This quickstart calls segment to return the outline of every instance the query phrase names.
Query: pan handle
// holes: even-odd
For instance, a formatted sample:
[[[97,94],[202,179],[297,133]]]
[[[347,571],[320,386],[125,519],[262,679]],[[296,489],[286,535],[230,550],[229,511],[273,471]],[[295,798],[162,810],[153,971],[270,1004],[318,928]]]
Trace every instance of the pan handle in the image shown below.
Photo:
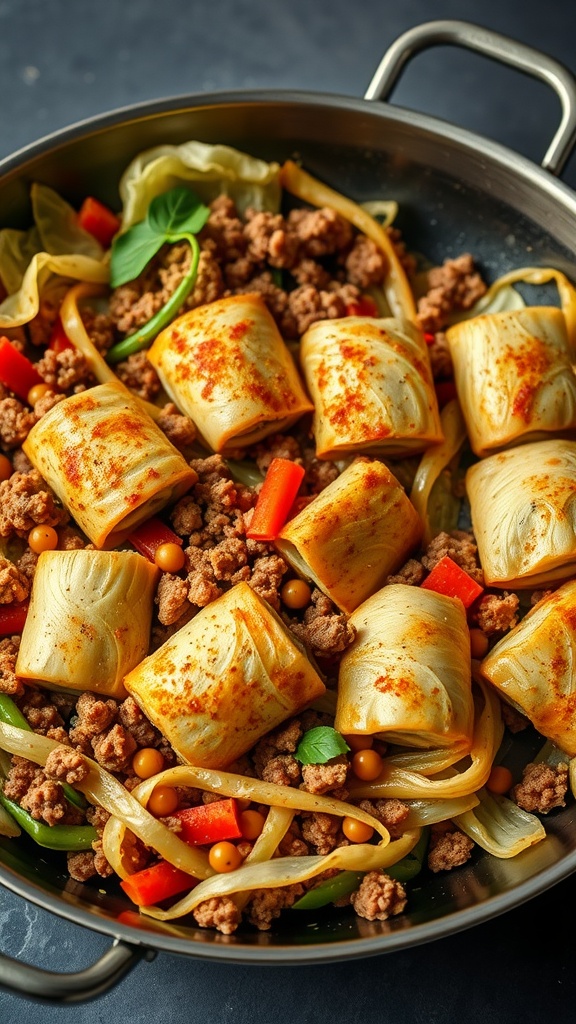
[[[31,1000],[60,1005],[86,1002],[101,995],[120,981],[123,976],[142,959],[152,960],[156,954],[154,950],[141,946],[134,946],[116,939],[97,962],[76,973],[52,972],[22,963],[4,954],[0,954],[0,989]]]
[[[406,64],[420,51],[436,45],[455,45],[472,50],[540,79],[550,85],[559,97],[562,108],[561,122],[543,159],[541,166],[555,175],[560,174],[576,142],[576,80],[568,69],[552,58],[533,48],[488,29],[459,20],[438,20],[425,23],[408,30],[393,43],[385,54],[372,79],[365,94],[367,100],[387,100]]]

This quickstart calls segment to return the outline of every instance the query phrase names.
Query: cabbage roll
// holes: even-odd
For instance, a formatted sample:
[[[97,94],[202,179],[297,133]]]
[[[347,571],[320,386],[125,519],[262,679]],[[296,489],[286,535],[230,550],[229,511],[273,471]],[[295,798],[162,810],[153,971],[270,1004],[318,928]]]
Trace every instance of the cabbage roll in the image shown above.
[[[376,735],[391,743],[418,748],[437,748],[460,747],[466,753],[471,747],[474,715],[471,687],[470,641],[465,609],[460,601],[416,587],[390,583],[358,607],[348,620],[357,630],[356,639],[343,655],[339,673],[335,727],[343,734]]]
[[[134,528],[185,493],[197,481],[197,475],[161,430],[142,408],[140,402],[119,382],[109,382],[89,389],[55,404],[34,426],[23,445],[27,457],[52,488],[82,530],[97,548],[111,548],[123,542]]]
[[[519,624],[503,637],[481,663],[481,672],[498,691],[502,698],[526,716],[541,734],[551,740],[571,757],[576,756],[576,679],[574,673],[576,658],[576,580],[571,580],[543,599],[529,611]]]
[[[552,433],[567,436],[576,434],[576,378],[572,366],[572,355],[563,312],[555,307],[529,307],[510,311],[482,315],[456,324],[447,331],[457,390],[473,451],[480,457],[516,443],[541,439]]]
[[[192,419],[203,442],[215,452],[226,454],[237,448],[254,444],[272,432],[283,431],[313,408],[301,381],[295,364],[263,299],[255,293],[231,296],[191,310],[178,318],[158,335],[148,352],[148,358],[157,371],[165,390],[180,410]]]
[[[307,385],[315,406],[313,428],[317,457],[328,459],[350,452],[387,456],[402,456],[421,451],[443,440],[443,436],[426,343],[420,331],[407,320],[350,316],[341,319],[321,320],[312,324],[302,337],[300,358]]]
[[[94,692],[118,699],[127,697],[122,681],[125,674],[142,660],[149,648],[154,596],[159,571],[153,563],[136,552],[82,550],[50,550],[40,554],[35,571],[28,613],[22,635],[17,659],[16,672],[22,679],[38,681],[44,686]]]
[[[384,584],[386,577],[400,567],[422,536],[423,527],[420,518],[399,482],[384,463],[359,456],[298,514],[285,525],[275,543],[283,558],[299,573],[312,581],[342,610],[349,613]]]
[[[490,456],[469,467],[466,476],[466,488],[470,503],[472,524],[486,583],[495,587],[518,588],[537,587],[572,576],[576,571],[576,442],[562,439],[527,443]]]
[[[124,683],[128,691],[182,759],[197,766],[212,768],[224,768],[249,749],[263,735],[325,692],[324,684],[295,639],[269,604],[257,595],[247,583],[241,582],[206,607],[125,677]]]

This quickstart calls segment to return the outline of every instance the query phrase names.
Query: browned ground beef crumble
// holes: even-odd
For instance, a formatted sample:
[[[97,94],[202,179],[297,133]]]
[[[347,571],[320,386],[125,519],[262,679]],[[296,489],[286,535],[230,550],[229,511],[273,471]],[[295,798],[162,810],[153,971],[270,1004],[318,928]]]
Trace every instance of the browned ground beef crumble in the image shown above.
[[[329,687],[334,686],[339,658],[356,636],[348,618],[316,587],[302,612],[284,606],[280,588],[294,574],[272,545],[251,540],[245,535],[260,488],[239,482],[221,455],[204,455],[197,445],[194,424],[166,400],[157,423],[197,472],[197,483],[167,512],[169,524],[183,541],[186,563],[181,573],[162,572],[157,587],[151,649],[155,649],[197,612],[242,580],[271,605],[321,667]],[[381,250],[330,209],[290,211],[286,216],[249,210],[242,221],[231,199],[222,195],[211,203],[209,219],[199,238],[201,251],[197,280],[181,311],[230,295],[260,293],[285,339],[295,342],[315,320],[345,316],[366,291],[382,283],[387,267]],[[99,834],[91,851],[67,854],[69,876],[79,882],[113,873],[102,851],[101,836],[109,813],[91,805],[84,813],[67,801],[61,784],[78,784],[85,775],[87,754],[132,789],[141,781],[132,770],[133,753],[146,746],[162,751],[166,768],[177,763],[173,751],[131,697],[118,701],[87,692],[78,697],[45,693],[25,684],[14,674],[20,636],[0,639],[0,692],[12,696],[32,729],[60,743],[43,768],[14,755],[3,792],[47,824],[90,822]],[[23,543],[33,525],[55,526],[61,549],[92,547],[21,450],[30,428],[56,403],[95,384],[83,355],[71,348],[58,353],[46,347],[58,315],[58,303],[46,300],[35,319],[11,339],[17,348],[44,347],[36,368],[50,389],[30,408],[0,385],[0,449],[12,459],[14,473],[0,484],[0,538],[20,546],[13,559],[0,555],[0,604],[20,603],[28,598],[38,556]],[[330,716],[307,710],[270,732],[229,769],[276,784],[348,799],[351,751],[320,765],[303,765],[293,756],[306,730],[332,721]],[[190,268],[190,246],[180,243],[164,247],[142,275],[112,292],[107,315],[85,307],[82,314],[87,332],[100,353],[136,331],[162,307]],[[444,332],[453,313],[469,309],[487,289],[469,253],[428,271],[418,303],[418,323],[427,334],[434,380],[450,379],[453,371]],[[275,434],[235,456],[250,459],[264,476],[273,457],[291,459],[304,467],[303,499],[319,494],[341,471],[334,461],[317,459],[307,420],[286,434]],[[481,584],[485,583],[472,532],[454,529],[440,534],[424,549],[415,553],[387,582],[417,586],[446,554]],[[279,847],[282,855],[326,854],[349,843],[338,816],[321,812],[298,813]],[[544,814],[564,804],[568,787],[567,765],[529,764],[509,795],[524,809]],[[340,901],[371,922],[403,912],[408,898],[403,886],[382,871],[369,871],[354,893]],[[252,926],[264,931],[310,887],[337,872],[328,871],[307,883],[252,892],[243,917]],[[518,622],[518,596],[486,589],[468,618],[493,642]],[[449,822],[432,826],[426,866],[434,873],[460,866],[470,858],[475,844]],[[141,398],[154,402],[162,393],[160,380],[143,351],[116,366],[118,377]],[[243,915],[231,898],[213,898],[194,909],[195,922],[229,935],[239,928]],[[361,800],[360,807],[380,821],[395,839],[402,835],[410,807],[400,799]],[[128,831],[123,848],[124,860],[134,872],[154,862],[154,853]],[[410,279],[418,269],[397,228],[386,230]],[[179,786],[180,808],[218,800],[219,795]],[[503,704],[503,720],[512,734],[529,725],[515,709]],[[178,818],[168,816],[162,821],[176,832],[182,827]],[[250,852],[251,842],[238,844],[244,857]]]

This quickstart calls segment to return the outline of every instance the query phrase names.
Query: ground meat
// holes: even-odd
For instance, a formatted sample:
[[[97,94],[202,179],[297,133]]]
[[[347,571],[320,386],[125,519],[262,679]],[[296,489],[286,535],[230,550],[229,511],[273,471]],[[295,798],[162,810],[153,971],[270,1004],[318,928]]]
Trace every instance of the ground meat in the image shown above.
[[[291,906],[305,892],[304,885],[296,884],[291,886],[269,889],[254,890],[247,908],[248,921],[261,931],[269,930],[272,921],[280,916],[282,910]]]
[[[245,226],[239,218],[234,202],[230,197],[221,194],[210,203],[209,219],[199,235],[201,244],[205,249],[207,240],[212,243],[209,248],[218,260],[227,263],[244,255],[246,249]],[[246,212],[246,218],[250,218],[253,212],[249,208]]]
[[[398,572],[387,577],[386,584],[402,584],[418,586],[423,580],[425,575],[425,571],[421,562],[416,559],[410,559],[405,564]]]
[[[38,372],[45,382],[61,391],[67,391],[80,384],[88,385],[94,381],[84,356],[77,348],[68,348],[58,352],[47,349],[42,358],[36,365]]]
[[[303,621],[292,620],[288,622],[290,629],[312,652],[315,657],[329,657],[346,649],[352,642],[356,635],[356,631],[345,615],[336,611],[330,599],[316,588],[312,591],[311,604],[304,612]]]
[[[20,644],[20,636],[16,635],[11,637],[7,637],[0,640],[0,693],[4,693],[14,697],[19,697],[23,695],[24,691],[24,683],[15,675],[15,667]]]
[[[445,333],[441,331],[437,331],[434,336],[434,341],[428,347],[428,351],[434,380],[448,379],[453,377],[453,365],[450,350]]]
[[[458,830],[451,831],[437,830],[433,828],[431,832],[430,843],[427,859],[428,866],[432,872],[446,871],[462,865],[469,860],[475,843],[465,834]]]
[[[330,460],[321,460],[316,458],[314,450],[306,449],[304,453],[304,462],[306,473],[305,478],[305,482],[307,490],[310,495],[314,495],[319,494],[323,490],[339,476],[340,471],[335,463]]]
[[[89,805],[86,810],[86,819],[97,831],[100,836],[110,816],[110,812],[99,806]],[[124,850],[127,846],[129,841],[129,836],[133,840],[137,839],[130,830],[126,830],[122,845]]]
[[[52,494],[36,469],[26,474],[15,473],[7,480],[0,482],[0,536],[8,537],[15,533],[19,536],[26,537],[32,528],[37,525],[57,526],[68,521],[68,513],[56,505]]]
[[[91,740],[110,726],[116,718],[117,710],[117,703],[110,699],[104,700],[89,692],[85,692],[78,699],[76,706],[77,719],[69,734],[71,744],[78,747],[85,753],[92,756],[93,750]]]
[[[279,592],[283,577],[288,570],[288,566],[281,556],[277,554],[256,558],[252,568],[252,574],[248,582],[253,590],[276,610],[280,609],[280,599]]]
[[[14,602],[22,602],[28,598],[30,591],[30,584],[28,578],[12,562],[0,555],[0,604],[10,604]]]
[[[192,444],[196,436],[196,429],[194,423],[186,416],[179,413],[176,407],[173,403],[167,403],[163,408],[157,420],[158,425],[168,438],[172,444],[180,450],[184,449]]]
[[[203,249],[200,254],[194,287],[185,301],[185,308],[189,309],[213,302],[222,297],[225,291],[223,273],[217,261],[209,250]]]
[[[37,315],[27,324],[28,336],[32,345],[37,346],[44,346],[48,344],[53,329],[58,316],[59,306],[59,299],[54,295],[45,295],[40,301],[39,309]]]
[[[219,581],[230,581],[241,568],[247,565],[248,559],[247,547],[245,541],[239,538],[227,537],[208,551],[208,556],[215,578]]]
[[[188,600],[199,607],[204,607],[221,595],[223,591],[218,585],[208,554],[199,548],[192,546],[185,549],[188,591]]]
[[[68,745],[68,736],[63,729],[64,720],[55,704],[51,703],[40,690],[26,689],[24,700],[20,703],[20,709],[33,731],[45,735],[49,735],[54,738],[64,735],[66,744]]]
[[[168,573],[163,573],[159,580],[154,603],[158,605],[158,618],[160,623],[164,625],[170,625],[178,621],[190,604],[188,600],[189,585],[187,581],[176,575]]]
[[[241,912],[230,897],[214,897],[201,903],[193,911],[194,918],[201,927],[214,928],[224,934],[232,934],[237,928],[241,919]]]
[[[80,852],[67,852],[67,864],[68,872],[73,879],[80,882],[85,882],[97,873],[94,862],[94,853],[90,851],[84,851]]]
[[[296,438],[291,435],[272,434],[256,445],[249,452],[250,457],[254,459],[260,471],[264,477],[273,458],[281,458],[301,464],[301,453],[300,446]]]
[[[363,291],[369,288],[382,283],[387,271],[387,261],[384,254],[371,239],[363,235],[358,235],[354,240],[352,247],[345,260],[347,279]]]
[[[348,248],[352,244],[354,237],[354,232],[351,224],[331,208],[324,207],[316,210],[296,209],[290,211],[287,218],[287,228],[291,235],[297,238],[300,258],[304,256],[315,259],[340,252]]]
[[[18,399],[11,397],[5,397],[0,400],[0,445],[5,450],[11,450],[21,445],[25,440],[30,430],[36,421],[36,418],[31,410],[23,405]]]
[[[501,710],[502,718],[507,729],[513,734],[523,731],[530,725],[529,720],[517,709],[504,701],[501,701]]]
[[[90,339],[93,344],[100,353],[106,353],[116,340],[113,322],[110,316],[106,313],[102,313],[98,312],[88,305],[82,308],[81,315],[83,324]]]
[[[368,800],[362,800],[359,804],[360,808],[370,814],[382,823],[389,830],[392,839],[400,837],[405,830],[405,823],[409,813],[409,806],[398,798],[389,798],[387,799],[379,799],[374,801]]]
[[[426,569],[431,570],[443,557],[448,556],[477,582],[483,585],[483,574],[477,559],[477,547],[470,532],[459,530],[454,530],[449,533],[442,531],[429,544],[425,554],[422,558],[422,562]]]
[[[117,722],[110,730],[93,738],[92,743],[95,759],[110,772],[121,772],[126,768],[137,747],[136,742],[131,734]]]
[[[282,215],[264,211],[258,212],[251,209],[248,213],[248,218],[243,230],[243,235],[247,242],[246,257],[256,265],[266,263],[278,268],[288,268],[294,265],[297,257],[299,241],[296,235],[288,230],[288,226]]]
[[[290,273],[299,285],[310,285],[319,290],[327,290],[331,280],[329,272],[318,262],[310,258],[305,257],[299,260],[295,265],[290,268]]]
[[[182,537],[187,537],[193,532],[201,530],[203,523],[202,511],[199,504],[191,496],[187,496],[179,500],[173,509],[170,519],[172,527],[177,534]]]
[[[82,754],[68,746],[61,746],[51,751],[47,758],[44,770],[48,778],[58,781],[63,781],[74,787],[83,781],[89,773],[89,766]]]
[[[568,787],[568,765],[564,762],[553,767],[543,763],[530,763],[523,770],[522,781],[511,789],[510,797],[516,802],[518,806],[527,811],[545,814],[557,807],[565,806],[565,798]]]
[[[40,419],[56,405],[65,399],[66,395],[49,390],[36,401],[33,406],[34,416],[36,420]]]
[[[161,385],[155,369],[148,360],[146,350],[131,355],[125,360],[118,363],[115,367],[116,374],[123,383],[141,398],[147,401],[152,401],[160,393]]]
[[[94,854],[94,866],[97,874],[103,877],[109,877],[115,873],[112,867],[109,863],[103,851],[102,841],[98,839],[92,843]]]
[[[115,289],[110,296],[109,311],[112,324],[119,334],[129,336],[150,320],[155,313],[164,305],[189,271],[191,255],[189,245],[183,242],[172,245],[165,245],[137,279]]]
[[[344,787],[347,779],[349,764],[345,755],[341,755],[323,764],[311,764],[303,765],[302,770],[303,782],[300,788],[314,794],[323,794]],[[346,798],[339,794],[340,799]]]
[[[13,757],[12,766],[4,785],[4,793],[7,798],[15,801],[36,820],[43,820],[47,825],[62,824],[75,824],[82,820],[82,813],[67,801],[63,793],[62,786],[57,782],[47,778],[43,770],[20,757]]]
[[[58,534],[58,546],[59,550],[80,550],[86,548],[88,543],[85,537],[77,530],[70,526],[64,526],[59,529]]]
[[[118,707],[118,719],[120,723],[132,736],[139,747],[157,747],[161,741],[161,735],[149,721],[132,696],[128,696]]]
[[[309,814],[306,812],[302,817],[302,838],[313,847],[315,853],[322,855],[329,854],[338,844],[340,825],[340,818],[324,812],[314,812]]]
[[[357,915],[368,920],[385,920],[402,912],[407,902],[405,889],[401,883],[391,878],[382,871],[370,871],[364,877],[359,887],[351,896],[351,902]]]
[[[519,598],[516,594],[505,592],[501,594],[484,594],[475,605],[471,615],[471,621],[475,622],[478,626],[488,637],[498,633],[503,633],[514,627],[518,621]]]
[[[288,310],[290,314],[290,320],[288,324],[282,321],[283,330],[287,337],[299,337],[303,335],[311,324],[319,320],[340,318],[346,316],[348,306],[358,301],[360,297],[360,290],[351,284],[343,284],[331,290],[319,290],[310,285],[302,285],[296,288],[288,294]],[[295,333],[288,333],[288,329],[293,330]],[[292,329],[292,321],[296,327]]]
[[[418,310],[417,321],[422,330],[429,332],[436,332],[446,326],[452,312],[469,309],[486,291],[486,286],[475,267],[471,254],[464,254],[455,259],[447,259],[442,266],[433,268],[428,274],[428,291],[418,302]]]
[[[298,784],[301,780],[301,770],[298,761],[290,754],[282,754],[273,757],[266,763],[262,769],[261,777],[264,781],[272,783],[282,786],[289,786]]]

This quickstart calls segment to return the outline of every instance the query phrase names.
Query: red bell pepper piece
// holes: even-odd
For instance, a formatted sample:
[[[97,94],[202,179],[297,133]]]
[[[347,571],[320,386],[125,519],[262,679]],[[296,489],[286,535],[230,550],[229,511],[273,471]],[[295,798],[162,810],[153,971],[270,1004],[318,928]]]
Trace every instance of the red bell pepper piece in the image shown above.
[[[49,338],[48,348],[58,354],[59,353],[65,350],[74,348],[64,329],[60,317],[58,317],[55,322]]]
[[[175,543],[182,547],[183,540],[158,518],[153,517],[140,525],[129,535],[128,540],[136,549],[139,553],[147,557],[150,561],[154,561],[156,551],[159,546],[166,543]]]
[[[78,214],[78,220],[81,227],[95,237],[103,247],[108,248],[113,238],[120,229],[121,223],[117,215],[111,210],[94,197],[90,196],[84,200]]]
[[[236,799],[229,798],[176,811],[172,816],[179,819],[182,826],[179,837],[191,845],[199,845],[215,843],[220,841],[241,838],[240,812]]]
[[[377,317],[379,312],[376,304],[369,296],[363,296],[358,301],[347,304],[346,309],[346,315],[351,316],[360,316]]]
[[[133,874],[124,879],[120,883],[121,888],[137,906],[151,906],[179,893],[191,890],[197,883],[197,879],[166,861],[161,861],[156,864]]]
[[[421,585],[422,588],[431,590],[449,597],[459,598],[467,609],[480,596],[484,588],[479,584],[464,570],[459,566],[448,556],[444,556],[434,567]]]
[[[434,344],[435,340],[435,334],[431,332],[424,332],[424,339],[427,345],[431,345]]]
[[[0,337],[0,381],[19,398],[26,402],[29,391],[32,387],[43,382],[42,378],[31,361],[14,346],[7,337]]]
[[[306,471],[302,466],[286,459],[275,458],[270,462],[264,482],[260,491],[250,524],[246,532],[247,538],[261,541],[272,541],[277,536],[287,519]]]
[[[29,601],[23,601],[23,602],[4,605],[0,605],[0,636],[6,636],[21,633],[28,613]]]

